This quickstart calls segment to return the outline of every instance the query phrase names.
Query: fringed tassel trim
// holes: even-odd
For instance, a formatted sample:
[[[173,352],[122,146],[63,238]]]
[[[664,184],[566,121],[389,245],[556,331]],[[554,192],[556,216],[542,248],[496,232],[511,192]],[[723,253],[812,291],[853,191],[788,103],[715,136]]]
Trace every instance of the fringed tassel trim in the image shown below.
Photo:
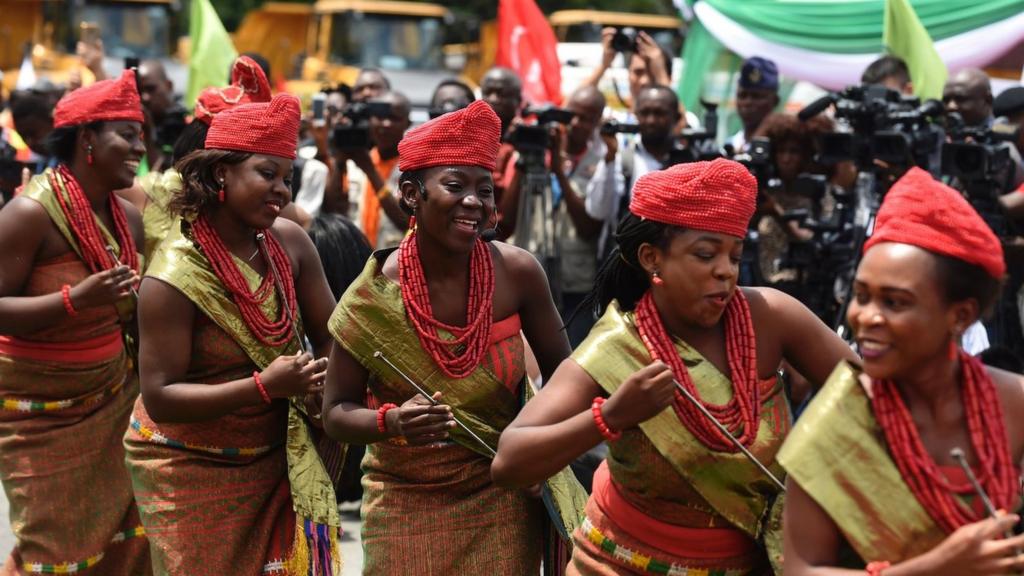
[[[297,517],[295,535],[291,552],[285,563],[288,576],[340,576],[342,562],[339,546],[341,529],[317,523]]]

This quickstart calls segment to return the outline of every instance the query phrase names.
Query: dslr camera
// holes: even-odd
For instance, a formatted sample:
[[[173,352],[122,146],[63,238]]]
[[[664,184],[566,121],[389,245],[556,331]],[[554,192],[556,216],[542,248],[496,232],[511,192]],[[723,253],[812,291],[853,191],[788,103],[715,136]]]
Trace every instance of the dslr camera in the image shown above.
[[[637,47],[637,40],[638,32],[635,28],[629,27],[625,27],[616,29],[611,41],[611,48],[617,52],[635,52]]]
[[[392,115],[392,105],[388,102],[354,102],[347,105],[341,113],[349,120],[349,123],[335,125],[332,130],[332,143],[335,149],[341,150],[350,149],[371,149],[373,145],[369,132],[369,118],[386,118]]]
[[[554,123],[568,125],[574,117],[574,112],[553,106],[546,106],[538,108],[528,108],[523,111],[523,116],[533,116],[537,119],[534,125],[518,125],[512,133],[509,141],[519,153],[528,152],[546,151],[550,146],[549,127]]]

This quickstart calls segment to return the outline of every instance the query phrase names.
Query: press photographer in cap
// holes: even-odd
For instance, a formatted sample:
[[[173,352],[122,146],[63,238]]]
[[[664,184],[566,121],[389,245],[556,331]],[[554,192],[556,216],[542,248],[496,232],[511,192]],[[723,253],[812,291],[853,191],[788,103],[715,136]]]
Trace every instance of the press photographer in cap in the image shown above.
[[[768,59],[755,56],[744,61],[741,67],[736,96],[736,108],[743,125],[742,129],[732,136],[728,141],[736,153],[745,151],[748,143],[763,121],[779,105],[779,76],[776,64]]]

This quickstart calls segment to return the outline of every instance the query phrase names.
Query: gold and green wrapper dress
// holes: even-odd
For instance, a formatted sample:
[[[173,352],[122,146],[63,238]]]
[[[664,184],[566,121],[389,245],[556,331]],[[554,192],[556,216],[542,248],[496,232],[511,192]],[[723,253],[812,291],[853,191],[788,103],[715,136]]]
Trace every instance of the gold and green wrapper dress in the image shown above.
[[[17,542],[13,557],[22,574],[67,573],[112,576],[149,574],[149,552],[132,493],[121,441],[138,389],[138,377],[124,343],[121,321],[135,312],[131,297],[122,299],[117,305],[84,309],[51,327],[18,337],[0,336],[0,478],[10,505],[10,523]],[[35,264],[20,296],[36,296],[58,292],[64,284],[76,285],[91,274],[79,253],[79,246],[61,210],[46,174],[33,177],[22,194],[40,203],[72,248],[70,253]],[[109,244],[120,250],[109,231],[97,220]]]
[[[316,450],[300,399],[276,400],[271,404],[245,408],[210,421],[190,423],[156,423],[150,418],[141,399],[136,403],[124,444],[142,519],[152,542],[154,571],[157,575],[194,576],[232,574],[299,575],[340,575],[338,543],[340,523],[333,487]],[[266,347],[254,337],[205,257],[176,225],[157,250],[146,275],[166,283],[183,293],[198,309],[192,342],[191,360],[185,381],[212,385],[251,376],[254,370],[264,370],[277,356],[297,353],[298,345],[294,340],[279,348]],[[262,277],[237,257],[235,262],[254,290]],[[264,303],[263,312],[270,318],[277,317],[279,303],[276,293]]]
[[[887,561],[894,564],[921,555],[939,544],[948,536],[932,519],[907,486],[889,452],[884,433],[875,418],[868,393],[859,380],[861,371],[845,361],[839,364],[798,421],[779,454],[779,460],[790,476],[835,522],[845,541],[839,555],[842,566],[861,569],[869,561]],[[940,467],[941,471],[952,481],[960,470]],[[981,503],[969,498],[963,502],[977,508]],[[964,484],[965,477],[956,481]]]
[[[363,462],[362,536],[365,574],[415,574],[419,575],[490,574],[537,576],[545,546],[544,505],[524,492],[495,486],[490,479],[491,454],[461,429],[454,428],[451,442],[427,447],[407,446],[392,440],[369,445]],[[401,405],[417,392],[373,354],[378,351],[430,393],[442,391],[444,403],[493,450],[502,431],[518,413],[529,385],[525,381],[524,347],[517,314],[494,324],[490,346],[477,369],[465,379],[450,379],[423,350],[404,310],[400,286],[379,272],[387,251],[373,254],[359,278],[350,286],[331,318],[328,327],[340,345],[368,370],[368,406],[390,402]],[[567,469],[547,483],[545,502],[561,529],[571,532],[579,522],[586,493]],[[560,570],[549,553],[546,568],[551,574]],[[558,544],[547,539],[548,552]]]
[[[609,445],[609,458],[595,476],[594,490],[587,504],[585,524],[573,535],[576,543],[569,574],[598,575],[650,574],[694,574],[725,575],[766,574],[781,562],[781,496],[777,487],[741,453],[712,452],[688,431],[671,406],[635,428],[624,431],[621,439]],[[614,300],[572,357],[610,396],[634,373],[653,362],[639,336],[632,312],[623,312]],[[791,424],[791,415],[779,381],[775,378],[760,381],[762,408],[757,440],[747,448],[779,478],[784,472],[774,459]],[[724,404],[732,397],[732,382],[694,349],[677,339],[676,346],[702,399],[709,403]]]
[[[170,213],[169,205],[174,195],[180,192],[182,188],[182,183],[180,174],[172,168],[161,172],[151,172],[139,178],[138,182],[145,191],[147,198],[147,202],[142,214],[145,239],[144,254],[146,261],[150,262],[157,246],[168,234],[173,226],[181,220]]]

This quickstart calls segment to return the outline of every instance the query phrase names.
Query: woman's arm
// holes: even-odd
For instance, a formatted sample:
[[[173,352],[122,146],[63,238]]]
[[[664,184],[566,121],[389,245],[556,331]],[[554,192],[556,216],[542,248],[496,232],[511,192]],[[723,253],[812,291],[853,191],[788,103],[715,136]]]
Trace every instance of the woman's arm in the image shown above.
[[[33,200],[23,197],[14,199],[0,211],[0,270],[0,334],[15,336],[30,334],[56,325],[65,320],[68,314],[61,291],[39,296],[20,296],[24,289],[38,258],[49,258],[48,237],[59,235],[42,206]],[[72,307],[77,311],[99,306],[112,305],[124,295],[128,288],[138,280],[138,276],[124,265],[89,276],[71,288],[69,295]]]
[[[798,300],[780,291],[768,288],[753,289],[756,295],[750,299],[752,313],[759,333],[759,352],[777,345],[779,356],[788,362],[817,389],[821,387],[841,360],[858,361],[858,357],[850,347]]]
[[[1024,542],[1024,534],[1000,541],[1002,534],[1019,520],[1018,515],[1006,514],[997,519],[987,519],[961,527],[928,552],[884,569],[883,576],[968,576],[972,575],[987,576],[1011,573],[1024,566],[1024,557],[1013,553],[1015,547],[1019,548]],[[792,478],[788,478],[785,508],[783,513],[785,576],[863,576],[865,571],[835,568],[841,540],[839,529],[829,515]],[[887,560],[867,558],[866,562]]]
[[[314,357],[325,358],[330,354],[333,339],[327,327],[328,320],[335,307],[336,303],[325,276],[320,258],[312,241],[302,227],[290,221],[278,218],[272,229],[279,237],[292,260],[297,303],[300,310],[291,312],[301,314],[305,333],[311,344]]]
[[[576,458],[602,441],[591,408],[595,397],[604,395],[603,390],[583,368],[572,359],[566,359],[537,396],[529,402],[501,435],[497,454],[491,469],[493,479],[497,484],[509,487],[527,487],[547,479],[569,464]],[[607,426],[614,431],[630,429],[654,416],[670,404],[674,396],[674,386],[671,370],[662,362],[654,362],[631,375],[604,403],[601,414]],[[607,353],[616,354],[612,347]]]
[[[523,332],[535,355],[544,381],[548,380],[571,351],[562,321],[554,304],[546,275],[536,258],[526,251],[507,245],[498,245],[507,267],[507,276],[515,281],[509,283],[510,287],[517,291],[518,306]]]
[[[395,437],[402,436],[411,445],[424,445],[448,439],[448,430],[455,426],[450,407],[441,403],[442,397],[440,392],[435,393],[433,399],[439,402],[436,406],[420,395],[414,396],[398,407],[386,412],[384,433],[378,429],[378,411],[365,408],[366,383],[369,375],[366,369],[339,344],[333,342],[330,355],[323,406],[324,427],[329,437],[342,442],[353,444],[369,444]]]
[[[140,374],[142,398],[147,411],[154,422],[197,422],[215,419],[245,407],[259,405],[265,402],[253,376],[217,384],[183,383],[191,360],[194,325],[198,311],[189,299],[168,284],[148,277],[141,283],[139,303],[140,347]],[[308,354],[278,357],[261,373],[261,382],[271,398],[285,398],[306,393],[311,386],[322,378],[326,362],[322,360],[311,362]]]

